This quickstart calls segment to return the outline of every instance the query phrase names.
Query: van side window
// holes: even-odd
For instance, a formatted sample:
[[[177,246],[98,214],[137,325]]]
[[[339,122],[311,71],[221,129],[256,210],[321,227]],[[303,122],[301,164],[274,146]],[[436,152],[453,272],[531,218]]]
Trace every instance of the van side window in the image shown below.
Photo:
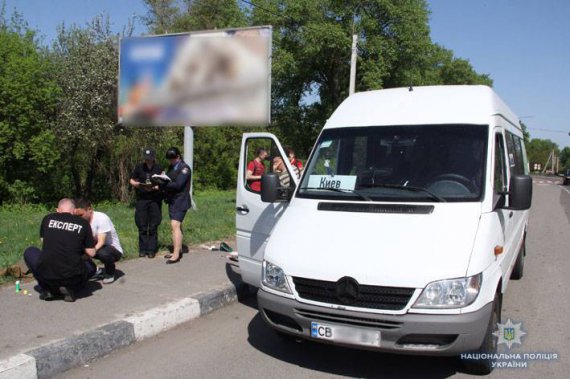
[[[502,135],[498,133],[495,136],[495,150],[494,173],[494,178],[493,185],[494,193],[498,195],[501,192],[505,191],[507,187],[507,183],[505,155],[505,149]]]
[[[516,174],[519,175],[524,175],[526,174],[525,169],[525,159],[523,151],[522,143],[522,139],[518,137],[514,136],[513,135],[514,139],[515,155],[516,163]]]
[[[524,160],[521,143],[522,143],[520,138],[509,132],[506,132],[506,141],[508,157],[509,161],[509,165],[511,173],[517,175],[525,175],[524,164]]]

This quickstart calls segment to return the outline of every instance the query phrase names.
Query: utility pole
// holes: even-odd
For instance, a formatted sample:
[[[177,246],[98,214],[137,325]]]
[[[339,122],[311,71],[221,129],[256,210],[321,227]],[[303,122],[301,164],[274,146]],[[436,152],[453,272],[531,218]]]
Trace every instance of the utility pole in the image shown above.
[[[358,35],[353,33],[352,48],[351,56],[350,77],[349,92],[349,96],[355,93],[355,89],[356,66],[357,60],[357,45]]]
[[[553,151],[551,151],[548,157],[547,161],[544,166],[542,173],[545,173],[547,170],[548,165],[553,157]]]
[[[549,155],[546,163],[545,163],[542,173],[546,173],[549,163],[551,168],[552,174],[556,174],[558,173],[559,165],[559,157],[556,153],[555,150],[552,150]]]

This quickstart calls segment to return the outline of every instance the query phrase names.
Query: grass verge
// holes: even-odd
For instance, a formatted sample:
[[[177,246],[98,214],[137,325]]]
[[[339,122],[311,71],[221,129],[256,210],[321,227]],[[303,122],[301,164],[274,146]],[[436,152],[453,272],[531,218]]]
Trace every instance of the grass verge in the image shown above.
[[[235,191],[206,191],[195,194],[194,198],[197,205],[197,210],[188,212],[183,223],[184,243],[189,245],[218,240],[235,235]],[[33,205],[17,206],[7,205],[0,208],[0,269],[16,263],[21,259],[24,250],[29,246],[33,245],[41,247],[39,236],[39,229],[41,221],[47,213],[54,211],[55,205],[50,209],[40,205]],[[124,251],[126,259],[138,257],[138,231],[134,221],[134,207],[120,203],[106,203],[94,205],[94,209],[105,213],[110,217],[114,224]],[[163,204],[162,211],[163,219],[159,229],[159,242],[161,251],[171,244],[171,232],[167,206]],[[8,282],[11,278],[0,277],[0,283]]]

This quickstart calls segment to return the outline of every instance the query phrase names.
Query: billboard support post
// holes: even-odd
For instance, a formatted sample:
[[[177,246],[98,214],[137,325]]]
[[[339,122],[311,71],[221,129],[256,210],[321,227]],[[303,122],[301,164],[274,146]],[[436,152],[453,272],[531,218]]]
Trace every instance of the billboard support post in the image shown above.
[[[184,126],[184,161],[190,166],[192,174],[191,178],[190,189],[190,194],[192,203],[191,204],[192,209],[196,210],[196,205],[193,196],[192,197],[193,191],[193,183],[194,175],[193,156],[194,134],[191,126]]]

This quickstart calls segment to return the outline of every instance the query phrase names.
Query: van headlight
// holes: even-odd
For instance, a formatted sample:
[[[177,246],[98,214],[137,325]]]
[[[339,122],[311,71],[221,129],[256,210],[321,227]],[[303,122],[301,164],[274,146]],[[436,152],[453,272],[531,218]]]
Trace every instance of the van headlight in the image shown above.
[[[268,288],[289,294],[293,294],[292,293],[287,283],[284,271],[280,267],[269,262],[264,260],[263,262],[262,275],[262,284]]]
[[[413,308],[435,308],[439,309],[446,308],[459,308],[467,306],[474,302],[478,295],[481,287],[482,277],[481,273],[472,277],[444,280],[438,281],[428,284],[414,304]]]

